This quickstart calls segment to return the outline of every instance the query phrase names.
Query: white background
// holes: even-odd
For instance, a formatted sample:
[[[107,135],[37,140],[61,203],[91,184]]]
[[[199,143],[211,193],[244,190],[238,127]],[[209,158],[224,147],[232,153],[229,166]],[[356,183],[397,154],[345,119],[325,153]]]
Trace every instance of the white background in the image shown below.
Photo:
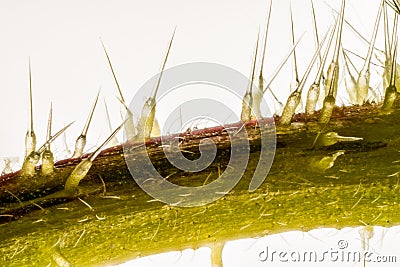
[[[0,54],[0,113],[1,136],[0,141],[0,157],[22,156],[24,149],[24,139],[28,123],[29,102],[28,58],[31,57],[35,129],[39,146],[44,142],[49,105],[53,101],[54,111],[54,132],[73,120],[77,122],[67,131],[68,142],[72,145],[82,128],[99,87],[102,87],[101,95],[88,136],[88,148],[110,133],[106,126],[103,98],[108,102],[113,127],[121,121],[119,102],[114,98],[118,94],[99,40],[100,36],[107,47],[125,98],[129,102],[137,90],[151,77],[159,72],[173,29],[177,27],[175,38],[167,65],[171,67],[183,63],[201,61],[220,63],[235,69],[249,76],[257,32],[260,26],[262,38],[266,22],[268,2],[264,1],[164,1],[129,1],[125,0],[109,1],[102,0],[90,1],[17,1],[0,1],[0,27],[1,31]],[[274,1],[264,71],[264,75],[267,80],[290,47],[289,1]],[[308,31],[297,49],[300,77],[304,71],[314,51],[314,45],[310,1],[293,1],[296,39],[305,31]],[[346,18],[369,39],[372,29],[379,1],[347,0]],[[289,85],[292,79],[290,60],[271,86],[284,104],[289,93]],[[315,3],[320,39],[333,21],[332,13],[323,0]],[[344,46],[365,55],[367,47],[355,37],[349,29],[344,28]],[[333,1],[329,3],[339,10],[341,1]],[[61,141],[55,142],[56,149],[62,150]],[[382,33],[376,44],[382,48]],[[337,101],[346,103],[346,95]],[[157,115],[162,122],[162,110]],[[362,64],[353,57],[356,64]],[[269,102],[270,96],[265,95]],[[240,107],[233,106],[237,111]]]
[[[28,57],[31,57],[35,128],[39,146],[44,142],[48,110],[51,100],[54,107],[54,130],[59,129],[69,122],[76,121],[67,134],[70,149],[81,130],[98,89],[102,86],[101,97],[88,136],[88,149],[110,134],[106,126],[103,99],[108,103],[114,128],[121,120],[119,103],[116,99],[117,91],[99,40],[102,38],[108,50],[126,100],[130,101],[138,88],[149,78],[159,72],[172,31],[177,26],[175,38],[167,67],[189,62],[203,61],[224,64],[248,75],[250,71],[256,36],[259,26],[263,37],[267,13],[268,1],[222,0],[187,1],[179,0],[165,1],[157,0],[147,1],[127,0],[55,1],[47,0],[27,1],[18,0],[14,1],[0,1],[0,91],[0,123],[1,127],[0,144],[0,157],[20,157],[24,150],[24,139],[28,123]],[[290,47],[289,1],[274,1],[267,50],[264,75],[267,79]],[[303,73],[314,50],[310,1],[297,0],[293,2],[296,37],[308,30],[298,49],[299,74]],[[345,13],[346,18],[369,39],[380,1],[348,0]],[[291,64],[287,64],[272,87],[283,103],[289,92],[289,85],[292,79]],[[323,1],[315,1],[320,37],[334,20],[331,12]],[[355,37],[345,26],[343,42],[345,47],[365,55],[367,47]],[[204,266],[209,251],[205,249],[194,254],[203,256],[198,266]],[[398,231],[381,239],[392,243],[399,238]],[[382,32],[381,28],[376,45],[383,49]],[[53,146],[61,155],[64,149],[60,141]],[[299,237],[285,237],[289,244],[298,242]],[[331,5],[339,10],[341,1],[329,0]],[[195,255],[189,262],[180,266],[194,266]],[[357,230],[353,230],[355,234],[347,241],[355,243]],[[346,96],[342,94],[340,102],[346,103]],[[144,259],[135,266],[142,266],[148,259]],[[162,109],[157,115],[162,122]],[[330,231],[320,234],[321,240]],[[161,261],[158,266],[168,266]],[[354,60],[358,67],[362,62]],[[148,266],[154,266],[156,258]]]

